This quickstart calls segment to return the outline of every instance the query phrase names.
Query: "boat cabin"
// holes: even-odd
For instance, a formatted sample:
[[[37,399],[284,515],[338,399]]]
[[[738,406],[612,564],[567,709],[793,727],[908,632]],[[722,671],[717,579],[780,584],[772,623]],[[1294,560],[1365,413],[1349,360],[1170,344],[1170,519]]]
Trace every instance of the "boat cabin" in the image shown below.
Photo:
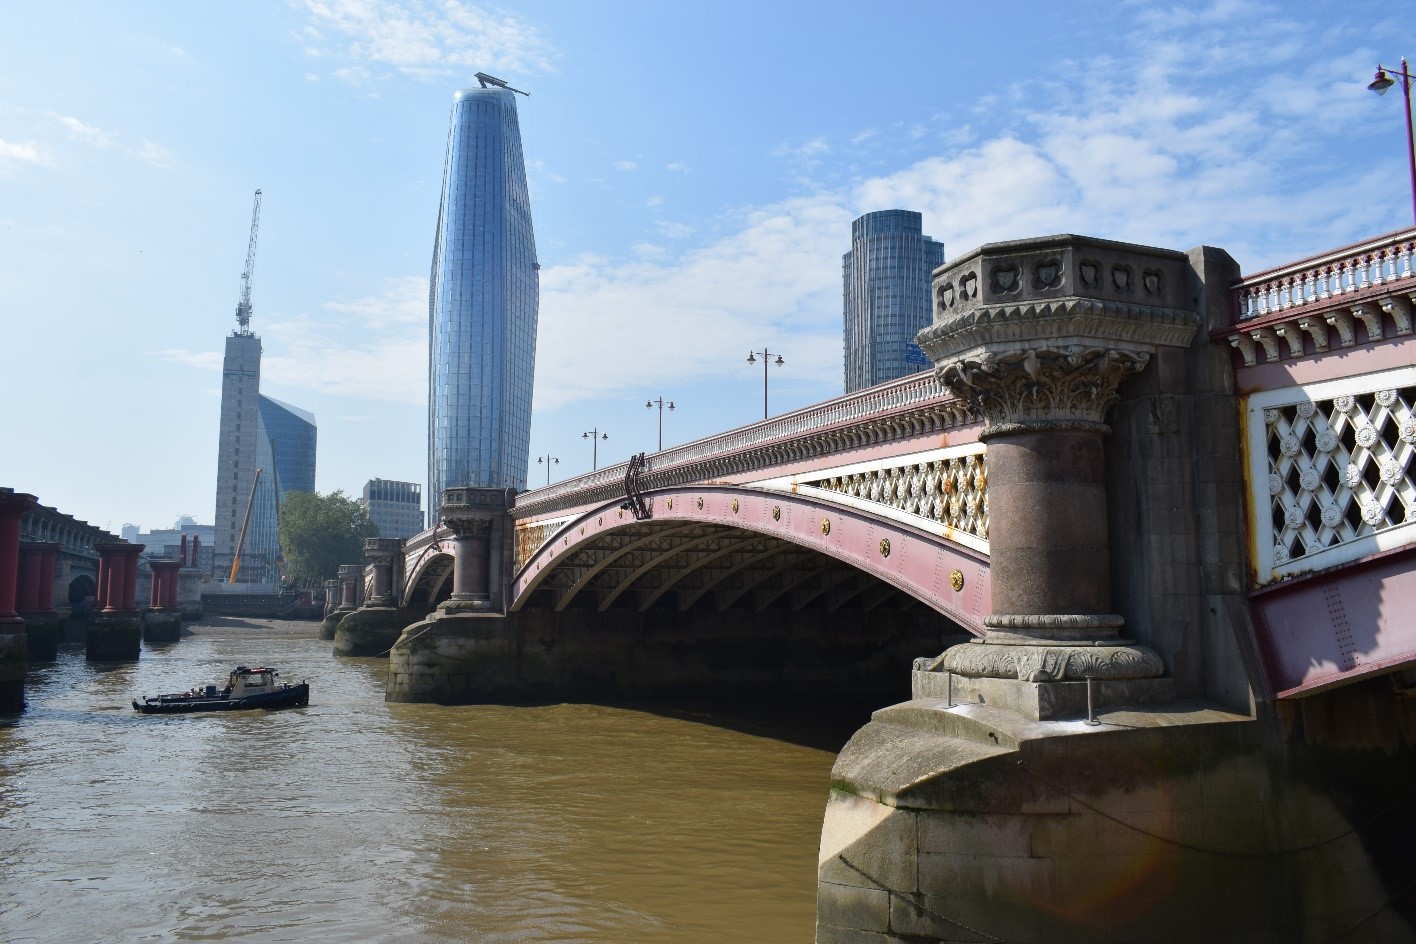
[[[226,693],[233,699],[275,691],[279,687],[277,670],[265,667],[250,668],[239,665],[231,674]]]

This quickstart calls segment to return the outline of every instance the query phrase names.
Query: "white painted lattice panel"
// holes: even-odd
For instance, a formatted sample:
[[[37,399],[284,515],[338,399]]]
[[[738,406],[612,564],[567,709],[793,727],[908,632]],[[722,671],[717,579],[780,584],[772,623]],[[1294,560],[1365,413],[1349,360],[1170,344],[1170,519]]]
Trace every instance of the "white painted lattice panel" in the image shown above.
[[[988,507],[986,449],[980,442],[848,465],[752,483],[757,487],[796,492],[803,495],[837,502],[934,533],[984,553],[988,552]]]
[[[1258,550],[1258,583],[1266,584],[1301,573],[1326,568],[1416,540],[1416,367],[1255,394],[1249,398],[1249,480],[1252,527]]]

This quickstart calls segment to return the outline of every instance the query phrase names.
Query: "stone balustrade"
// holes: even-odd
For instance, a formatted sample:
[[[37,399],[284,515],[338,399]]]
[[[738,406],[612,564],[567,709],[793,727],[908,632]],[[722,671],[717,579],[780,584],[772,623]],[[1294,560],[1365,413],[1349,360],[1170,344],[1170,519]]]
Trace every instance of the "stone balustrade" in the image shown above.
[[[1214,333],[1215,340],[1226,340],[1240,354],[1244,366],[1283,361],[1348,349],[1369,343],[1412,336],[1416,294],[1416,228],[1391,234],[1246,277],[1234,285],[1232,291],[1237,323]]]

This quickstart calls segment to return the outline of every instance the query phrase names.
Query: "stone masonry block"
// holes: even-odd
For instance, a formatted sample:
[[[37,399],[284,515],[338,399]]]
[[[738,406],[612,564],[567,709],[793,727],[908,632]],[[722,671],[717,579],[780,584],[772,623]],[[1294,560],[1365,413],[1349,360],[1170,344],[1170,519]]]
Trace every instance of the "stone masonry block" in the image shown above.
[[[919,823],[919,848],[920,852],[1000,856],[1029,856],[1033,854],[1030,833],[1031,821],[1037,818],[1004,814],[978,814],[937,812],[921,815]]]
[[[817,922],[839,927],[879,932],[889,931],[890,912],[889,893],[882,889],[843,885],[827,882],[817,882]]]
[[[904,892],[914,892],[917,888],[917,824],[918,814],[886,806],[869,799],[833,790],[828,802],[819,853],[818,876],[819,881],[870,888],[883,886]]]
[[[1043,858],[1074,854],[1078,851],[1092,848],[1096,841],[1096,815],[1086,811],[1082,811],[1072,814],[1028,817],[1029,849],[1032,856]]]
[[[1057,888],[1053,859],[1004,856],[938,854],[922,853],[920,857],[920,890],[926,894],[943,895],[994,900],[1048,902],[1056,900]]]
[[[850,928],[845,928],[818,922],[816,929],[815,944],[900,944],[901,939],[893,935]]]
[[[1036,927],[1036,915],[1031,908],[1007,902],[985,902],[979,899],[950,896],[918,896],[892,898],[891,930],[909,941],[925,940],[945,942],[991,940],[1026,940],[1030,938],[1028,932]]]

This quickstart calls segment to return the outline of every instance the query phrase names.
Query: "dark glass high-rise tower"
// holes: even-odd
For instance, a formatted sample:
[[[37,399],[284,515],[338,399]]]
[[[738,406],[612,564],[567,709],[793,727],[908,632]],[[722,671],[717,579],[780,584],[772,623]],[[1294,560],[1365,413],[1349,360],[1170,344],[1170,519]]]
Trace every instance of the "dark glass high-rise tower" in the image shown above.
[[[442,489],[455,486],[524,488],[526,483],[539,295],[539,276],[515,94],[504,87],[462,89],[454,98],[430,284],[429,321],[429,522],[436,525]]]
[[[852,249],[843,256],[844,387],[847,394],[929,368],[930,361],[914,342],[915,335],[932,321],[930,286],[932,271],[944,262],[944,244],[922,234],[922,215],[916,211],[890,210],[866,213],[852,223]]]

